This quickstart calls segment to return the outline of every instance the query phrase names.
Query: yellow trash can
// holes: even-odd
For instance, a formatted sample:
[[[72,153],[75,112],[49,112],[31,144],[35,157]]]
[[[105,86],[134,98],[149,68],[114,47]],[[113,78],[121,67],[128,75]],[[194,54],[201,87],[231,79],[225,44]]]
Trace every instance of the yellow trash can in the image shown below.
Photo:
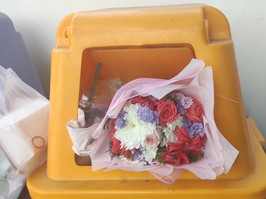
[[[41,167],[29,176],[27,183],[31,197],[35,199],[44,198],[145,198],[205,198],[209,197],[222,198],[266,198],[266,157],[261,145],[264,141],[258,139],[260,133],[252,119],[245,116],[239,82],[233,44],[230,33],[229,25],[224,15],[216,9],[205,5],[188,5],[183,6],[137,8],[104,10],[71,14],[63,19],[58,28],[56,46],[52,52],[49,131],[48,158],[47,164]],[[182,70],[192,58],[204,60],[206,64],[213,67],[215,91],[215,118],[217,126],[229,142],[240,151],[239,156],[228,174],[221,175],[215,180],[201,180],[189,172],[184,172],[178,180],[172,185],[162,183],[146,172],[112,171],[106,172],[102,171],[92,172],[90,166],[80,166],[76,164],[70,138],[67,131],[66,125],[69,120],[77,117],[78,102],[82,94],[90,87],[98,62],[102,63],[100,79],[120,78],[126,82],[139,77],[147,77],[170,78]]]

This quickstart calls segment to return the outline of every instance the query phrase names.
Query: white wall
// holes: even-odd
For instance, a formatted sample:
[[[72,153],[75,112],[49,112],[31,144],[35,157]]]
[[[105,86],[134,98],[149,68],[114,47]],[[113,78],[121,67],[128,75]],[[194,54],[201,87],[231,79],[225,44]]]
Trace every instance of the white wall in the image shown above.
[[[257,124],[264,135],[266,137],[266,67],[266,1],[260,0],[204,0],[200,1],[196,0],[110,0],[106,1],[100,0],[45,0],[0,0],[0,11],[8,15],[12,20],[17,30],[22,34],[28,50],[33,62],[36,67],[42,83],[47,94],[49,91],[50,57],[51,50],[55,45],[55,35],[57,26],[62,18],[70,13],[79,11],[94,10],[106,8],[123,7],[149,6],[197,3],[204,3],[216,7],[224,13],[229,21],[233,38],[237,60],[239,73],[244,100],[246,113],[250,116],[254,118]]]

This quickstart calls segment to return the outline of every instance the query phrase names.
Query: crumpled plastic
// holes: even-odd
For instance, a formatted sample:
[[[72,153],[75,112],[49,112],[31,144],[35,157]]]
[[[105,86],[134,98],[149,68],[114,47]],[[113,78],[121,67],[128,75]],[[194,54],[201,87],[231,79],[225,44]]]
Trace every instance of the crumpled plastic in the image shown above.
[[[99,126],[104,116],[104,114],[101,118],[101,114],[95,114],[95,110],[101,110],[100,112],[106,112],[110,103],[111,103],[113,97],[117,91],[123,84],[121,80],[117,78],[112,79],[102,80],[97,81],[96,89],[94,95],[95,98],[93,104],[92,114],[91,114],[93,118],[89,120],[94,120],[93,125],[85,128],[85,115],[83,110],[79,108],[78,111],[78,119],[69,121],[67,125],[68,131],[70,136],[73,143],[72,149],[77,155],[82,156],[87,156],[90,152],[93,145],[94,140],[91,136],[93,135],[87,131],[92,132]]]
[[[15,169],[14,169],[2,150],[0,149],[0,195],[0,199],[17,199],[25,185],[25,183],[26,177],[22,175],[17,174]]]
[[[0,145],[17,172],[25,176],[29,175],[32,171],[46,161],[47,145],[48,127],[49,105],[49,101],[35,90],[22,81],[11,69],[5,69],[0,66],[0,102],[1,106],[0,111]]]

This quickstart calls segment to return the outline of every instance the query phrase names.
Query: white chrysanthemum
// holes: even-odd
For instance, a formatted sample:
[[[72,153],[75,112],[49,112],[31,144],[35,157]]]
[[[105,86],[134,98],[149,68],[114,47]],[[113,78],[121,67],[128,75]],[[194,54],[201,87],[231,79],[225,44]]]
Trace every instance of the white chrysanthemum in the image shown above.
[[[132,104],[128,107],[125,107],[124,110],[126,112],[125,117],[126,122],[126,126],[122,128],[117,130],[115,134],[115,138],[121,141],[121,146],[126,148],[127,149],[131,150],[132,149],[136,149],[144,145],[146,136],[148,134],[155,131],[157,125],[149,123],[146,123],[140,120],[138,116],[138,112],[139,104]]]
[[[152,162],[156,157],[157,152],[157,148],[156,148],[152,150],[147,150],[143,151],[143,156],[148,163],[151,164]]]
[[[183,125],[182,119],[183,119],[182,117],[178,117],[176,120],[171,123],[167,123],[166,127],[162,130],[164,133],[164,137],[160,145],[160,146],[164,146],[169,142],[177,142],[177,138],[174,133],[174,132],[176,128],[177,127],[181,128]]]
[[[172,142],[176,143],[177,142],[177,138],[173,132],[165,132],[163,139],[160,145],[161,147],[165,146],[168,142]]]

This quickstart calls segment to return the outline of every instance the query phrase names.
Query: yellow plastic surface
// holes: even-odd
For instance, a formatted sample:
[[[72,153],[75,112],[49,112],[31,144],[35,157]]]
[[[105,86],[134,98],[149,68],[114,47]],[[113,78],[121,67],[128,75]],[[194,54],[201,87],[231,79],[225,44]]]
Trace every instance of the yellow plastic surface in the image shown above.
[[[27,183],[32,198],[149,198],[175,198],[179,197],[194,198],[205,198],[211,196],[218,198],[230,197],[235,198],[264,198],[266,194],[266,157],[250,123],[246,122],[241,95],[233,45],[227,20],[221,12],[211,7],[200,5],[161,7],[105,10],[72,14],[63,19],[57,30],[57,45],[52,54],[51,77],[50,110],[48,157],[47,166],[42,167],[36,171],[28,178]],[[169,78],[174,76],[186,66],[193,57],[204,60],[206,64],[213,67],[215,90],[215,119],[218,127],[228,141],[240,151],[238,158],[228,174],[219,176],[217,180],[211,181],[199,179],[187,171],[172,185],[163,184],[146,172],[111,171],[107,172],[102,171],[92,172],[90,166],[78,166],[75,162],[71,141],[66,128],[66,123],[70,120],[77,117],[78,102],[82,93],[89,90],[97,63],[102,62],[100,78],[105,79],[118,77],[126,82],[139,77],[150,77]]]
[[[266,194],[265,176],[266,172],[266,159],[264,151],[258,141],[253,128],[252,119],[248,117],[247,122],[249,133],[250,146],[254,155],[252,160],[256,167],[248,176],[232,180],[225,179],[221,179],[213,181],[205,180],[198,180],[195,178],[177,180],[173,185],[164,184],[156,179],[150,179],[145,175],[141,178],[137,179],[133,179],[127,176],[123,172],[117,173],[120,179],[116,180],[111,178],[105,181],[92,179],[88,180],[69,180],[63,181],[53,180],[46,175],[46,165],[44,165],[31,174],[27,180],[27,186],[33,199],[59,199],[96,198],[120,198],[135,199],[154,198],[158,199],[173,198],[180,198],[193,199],[197,198],[202,199],[210,198],[221,199],[227,198],[238,199],[264,199]]]

